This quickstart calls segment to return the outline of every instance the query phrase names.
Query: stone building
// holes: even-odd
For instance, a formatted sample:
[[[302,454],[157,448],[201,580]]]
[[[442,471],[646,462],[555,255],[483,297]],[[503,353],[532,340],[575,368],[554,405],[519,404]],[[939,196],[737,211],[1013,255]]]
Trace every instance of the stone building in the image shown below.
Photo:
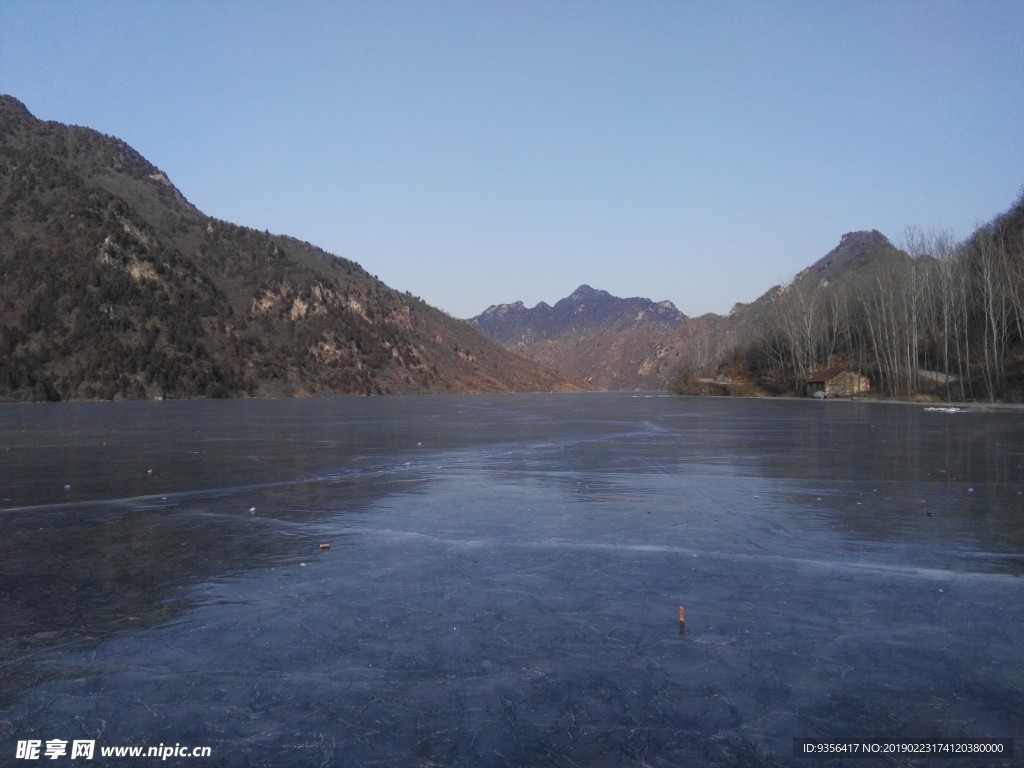
[[[858,394],[867,393],[870,389],[870,379],[856,372],[840,368],[832,368],[813,373],[804,381],[804,395],[815,397],[851,397]]]

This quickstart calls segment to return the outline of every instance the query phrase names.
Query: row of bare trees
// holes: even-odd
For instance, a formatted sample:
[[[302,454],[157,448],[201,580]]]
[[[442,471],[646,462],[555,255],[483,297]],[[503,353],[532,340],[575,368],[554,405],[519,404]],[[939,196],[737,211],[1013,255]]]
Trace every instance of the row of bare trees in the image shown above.
[[[871,375],[877,388],[885,394],[904,398],[922,392],[939,392],[948,399],[1024,400],[1024,194],[1015,207],[958,244],[949,232],[907,228],[900,242],[902,252],[891,249],[888,257],[871,259],[831,283],[807,270],[773,296],[768,314],[751,348],[771,376],[797,382],[815,370],[838,364],[848,365]]]

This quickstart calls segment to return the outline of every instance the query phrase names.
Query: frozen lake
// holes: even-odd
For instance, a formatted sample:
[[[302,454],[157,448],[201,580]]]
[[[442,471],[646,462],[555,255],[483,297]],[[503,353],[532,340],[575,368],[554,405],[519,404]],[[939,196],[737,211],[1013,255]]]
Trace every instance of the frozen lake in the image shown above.
[[[584,394],[0,406],[0,765],[32,763],[15,759],[19,740],[95,740],[95,760],[39,760],[44,765],[103,764],[100,746],[176,744],[212,747],[210,759],[139,760],[138,765],[282,766],[670,766],[1003,765],[1013,759],[793,758],[793,739],[955,740],[1011,737],[1024,750],[1024,412],[948,413],[882,403],[679,398],[622,394]],[[679,633],[678,606],[686,607],[686,634]]]

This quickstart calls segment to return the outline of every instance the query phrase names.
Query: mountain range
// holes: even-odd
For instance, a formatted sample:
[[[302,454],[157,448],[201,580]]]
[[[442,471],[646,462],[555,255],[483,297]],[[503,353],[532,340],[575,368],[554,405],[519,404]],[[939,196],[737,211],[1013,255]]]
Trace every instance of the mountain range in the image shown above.
[[[879,389],[895,396],[913,396],[941,381],[944,398],[1024,399],[1024,197],[960,244],[938,238],[904,253],[877,231],[848,232],[828,254],[752,303],[735,305],[728,315],[685,316],[669,301],[619,297],[584,284],[554,305],[494,304],[469,321],[459,321],[410,294],[393,290],[356,263],[291,237],[243,227],[208,216],[191,204],[162,171],[121,140],[85,128],[36,119],[17,98],[0,97],[0,400],[116,399],[513,391],[638,390],[710,391],[709,385],[741,383],[760,393],[794,393],[807,372],[838,363],[866,372]]]
[[[207,216],[190,204],[163,172],[122,141],[89,129],[36,119],[18,99],[0,95],[0,321],[0,400],[96,399],[576,390],[569,379],[511,352],[416,297],[393,290],[358,265],[293,238],[245,228]]]
[[[672,388],[680,376],[688,372],[707,373],[729,350],[750,340],[771,322],[780,297],[793,286],[826,286],[852,280],[888,261],[908,258],[878,231],[847,232],[833,250],[795,276],[789,286],[774,286],[753,302],[736,304],[727,316],[709,314],[690,319],[668,301],[656,302],[642,298],[619,298],[584,284],[552,306],[542,302],[529,309],[521,302],[491,306],[467,321],[490,338],[521,354],[585,384],[588,388],[602,390],[660,390]]]

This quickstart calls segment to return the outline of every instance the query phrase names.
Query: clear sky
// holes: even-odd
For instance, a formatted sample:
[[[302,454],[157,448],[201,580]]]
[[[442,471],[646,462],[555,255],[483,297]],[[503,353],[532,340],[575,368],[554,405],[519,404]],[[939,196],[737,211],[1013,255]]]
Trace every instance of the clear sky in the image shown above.
[[[410,292],[460,318],[475,315],[493,303],[553,301],[586,283],[618,295],[672,300],[685,313],[727,312],[736,301],[750,301],[822,256],[849,230],[877,229],[896,241],[907,225],[951,230],[958,238],[1010,206],[1024,186],[1024,4],[1018,0],[753,1],[532,0],[408,2],[153,0],[0,0],[0,92],[18,97],[39,118],[89,126],[125,140],[161,169],[204,213],[240,224],[295,236],[356,261],[393,287]]]

